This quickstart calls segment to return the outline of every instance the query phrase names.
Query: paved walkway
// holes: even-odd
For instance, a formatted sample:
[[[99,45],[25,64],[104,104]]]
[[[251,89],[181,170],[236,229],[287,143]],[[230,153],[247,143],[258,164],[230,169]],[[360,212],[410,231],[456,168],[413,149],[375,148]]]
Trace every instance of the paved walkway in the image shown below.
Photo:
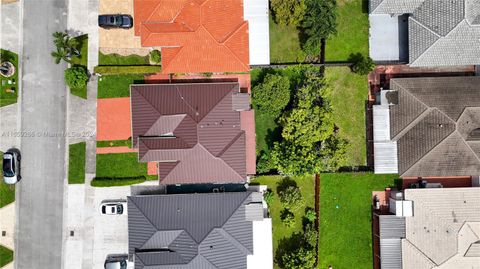
[[[15,214],[16,216],[15,202],[14,202],[7,205],[2,208],[0,208],[0,231],[4,231],[6,232],[6,236],[0,236],[0,245],[2,245],[8,248],[13,250],[14,248],[14,243],[15,221]]]
[[[1,17],[0,24],[1,29],[0,36],[0,48],[12,51],[18,54],[20,46],[19,45],[19,37],[20,15],[20,2],[15,2],[7,4],[0,4]]]
[[[130,148],[126,146],[120,146],[118,147],[101,147],[96,149],[96,153],[98,154],[102,154],[119,153],[134,153],[138,152],[138,149],[132,148]]]

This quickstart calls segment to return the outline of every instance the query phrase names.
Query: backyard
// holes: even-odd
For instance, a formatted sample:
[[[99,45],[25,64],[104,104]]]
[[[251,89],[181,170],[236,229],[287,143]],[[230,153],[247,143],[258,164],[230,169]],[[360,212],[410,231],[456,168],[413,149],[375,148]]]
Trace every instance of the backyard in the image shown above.
[[[297,177],[290,178],[295,181],[300,190],[302,197],[302,202],[295,208],[291,210],[295,217],[295,223],[293,227],[287,227],[282,221],[280,217],[282,211],[284,207],[280,201],[277,191],[280,183],[284,177],[280,176],[260,176],[255,178],[252,182],[267,186],[274,194],[273,201],[269,207],[270,215],[272,219],[273,233],[273,242],[274,256],[281,240],[288,238],[295,232],[302,232],[302,222],[306,207],[314,208],[315,203],[314,194],[314,178],[312,175]],[[274,268],[279,268],[276,264]]]
[[[332,89],[332,104],[334,121],[339,129],[339,135],[349,142],[347,149],[347,159],[346,166],[362,166],[366,165],[366,150],[365,107],[368,91],[367,84],[368,86],[367,77],[353,73],[348,67],[327,67],[325,71],[325,77],[329,85]]]
[[[13,64],[15,68],[15,72],[13,76],[7,78],[0,75],[0,83],[1,81],[0,90],[0,107],[12,104],[17,102],[18,92],[18,56],[17,54],[7,50],[0,49],[0,52],[2,61],[8,61]]]
[[[85,141],[80,143],[74,144],[69,145],[69,161],[68,180],[69,184],[83,184],[85,181],[85,169],[86,149],[86,145]]]
[[[335,268],[352,268],[352,265],[359,269],[368,269],[372,268],[372,242],[371,219],[371,192],[375,190],[384,190],[385,188],[394,186],[397,175],[376,175],[372,173],[333,173],[331,174],[321,174],[320,183],[321,188],[320,193],[320,215],[319,268],[326,268],[331,265]]]

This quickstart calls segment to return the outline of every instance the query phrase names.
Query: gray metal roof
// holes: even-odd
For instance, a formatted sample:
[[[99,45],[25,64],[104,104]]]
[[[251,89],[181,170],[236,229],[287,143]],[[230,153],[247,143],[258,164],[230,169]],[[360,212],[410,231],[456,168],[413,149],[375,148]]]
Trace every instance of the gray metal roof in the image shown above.
[[[411,66],[439,66],[480,64],[480,0],[370,0],[369,10],[371,14],[410,14],[409,23],[409,62]]]
[[[441,78],[416,78],[394,79],[390,80],[391,90],[397,91],[398,97],[398,104],[390,106],[390,140],[397,142],[398,166],[398,171],[401,176],[457,176],[462,175],[467,176],[480,174],[480,144],[477,138],[477,133],[480,127],[480,77],[443,77]]]
[[[392,238],[382,239],[381,237],[380,242],[381,269],[402,269],[402,259],[401,238]]]
[[[379,219],[380,238],[404,238],[405,236],[405,218],[403,217],[399,217],[395,215],[381,215],[380,214]]]
[[[177,268],[176,265],[181,265],[185,268],[214,268],[225,269],[246,268],[247,260],[247,255],[253,254],[253,241],[252,220],[263,220],[263,210],[256,210],[262,198],[254,193],[246,192],[228,193],[190,194],[137,196],[128,197],[129,245],[129,254],[135,255],[135,269],[145,268],[154,269]]]

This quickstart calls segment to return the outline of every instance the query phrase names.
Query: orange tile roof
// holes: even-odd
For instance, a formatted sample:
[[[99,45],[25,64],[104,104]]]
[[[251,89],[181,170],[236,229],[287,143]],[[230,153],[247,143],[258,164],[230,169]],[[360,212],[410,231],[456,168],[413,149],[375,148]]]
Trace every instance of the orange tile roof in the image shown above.
[[[130,97],[120,98],[97,99],[97,141],[124,140],[131,138],[131,124],[130,101]]]
[[[142,46],[151,47],[162,47],[162,73],[236,72],[244,72],[249,71],[249,55],[248,22],[244,20],[243,11],[243,0],[134,0],[135,34],[141,37]]]

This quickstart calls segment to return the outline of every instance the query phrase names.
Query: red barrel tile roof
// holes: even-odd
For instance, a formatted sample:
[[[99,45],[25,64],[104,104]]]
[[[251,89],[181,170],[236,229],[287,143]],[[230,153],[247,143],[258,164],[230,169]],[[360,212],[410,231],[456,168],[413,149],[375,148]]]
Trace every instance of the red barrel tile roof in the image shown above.
[[[213,72],[242,72],[249,71],[249,57],[248,22],[243,19],[243,0],[134,0],[134,21],[135,35],[140,36],[142,45],[148,47],[162,47],[162,73],[190,73]]]

